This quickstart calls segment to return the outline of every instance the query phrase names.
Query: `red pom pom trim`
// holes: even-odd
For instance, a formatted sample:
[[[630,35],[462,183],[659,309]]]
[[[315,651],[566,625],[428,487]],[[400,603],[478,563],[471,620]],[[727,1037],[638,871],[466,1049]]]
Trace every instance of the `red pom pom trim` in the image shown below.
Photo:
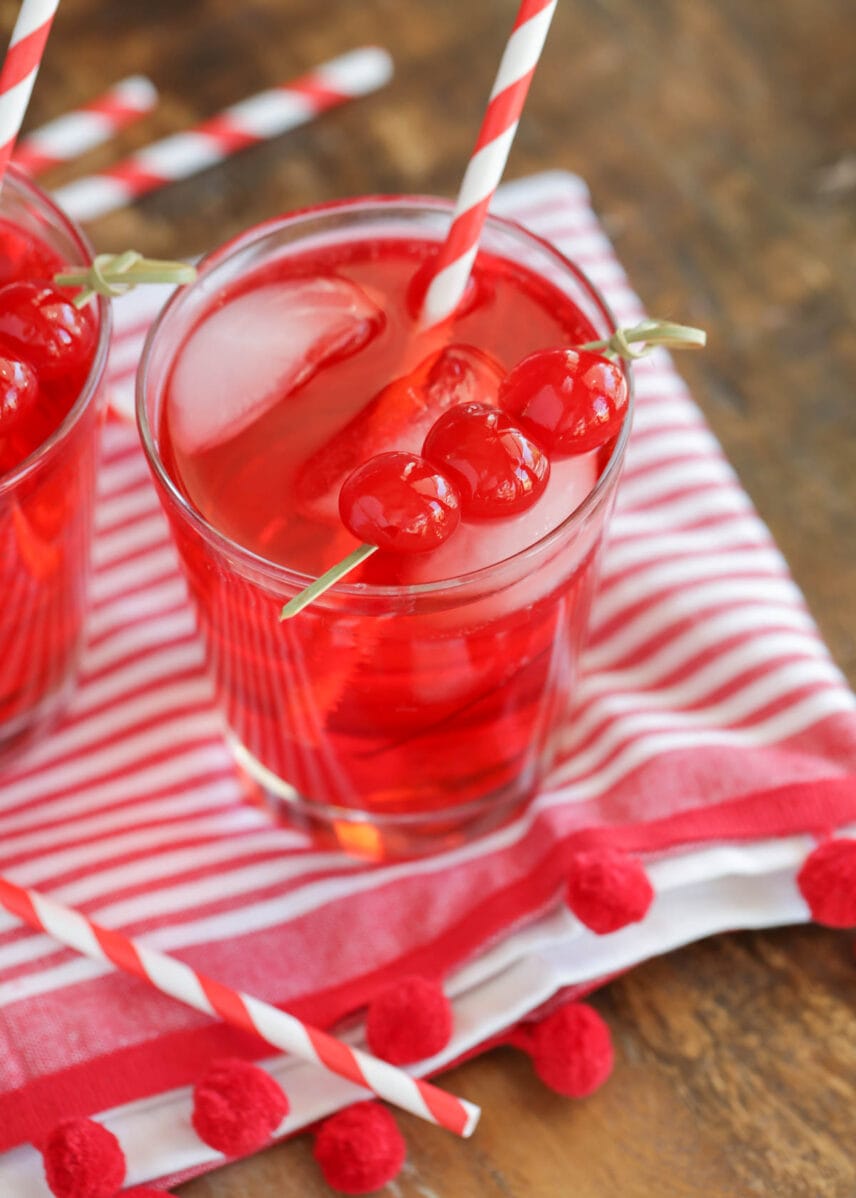
[[[453,1013],[451,1005],[439,984],[417,976],[402,979],[388,986],[372,1000],[367,1013],[366,1032],[369,1049],[375,1055],[397,1065],[408,1064],[431,1057],[446,1047],[451,1037],[453,1024]]]
[[[278,1083],[262,1069],[245,1060],[237,1059],[222,1059],[214,1063],[194,1088],[192,1124],[200,1138],[211,1147],[229,1157],[247,1155],[265,1146],[288,1112],[288,1100]]]
[[[841,838],[828,841],[814,849],[806,859],[797,876],[797,884],[815,922],[832,928],[845,928],[856,926],[856,840],[849,838]]]
[[[54,1127],[42,1145],[43,1162],[47,1184],[56,1198],[114,1198],[123,1183],[126,1172],[125,1157],[117,1139],[108,1129],[90,1119],[77,1118],[63,1121]]]
[[[644,918],[654,898],[654,891],[642,865],[638,860],[624,853],[611,850],[593,850],[577,853],[572,857],[568,874],[566,901],[571,911],[586,927],[600,935],[611,933]]]
[[[328,1118],[320,1127],[314,1145],[314,1156],[328,1185],[344,1194],[355,1195],[370,1193],[386,1185],[397,1177],[406,1158],[405,1142],[391,1113],[379,1104],[370,1101],[359,1103]]]
[[[532,1030],[529,1049],[536,1073],[549,1088],[567,1097],[583,1098],[597,1090],[610,1076],[614,1062],[614,1053],[610,1031],[606,1023],[593,1008],[583,1003],[571,1002],[553,1012]]]

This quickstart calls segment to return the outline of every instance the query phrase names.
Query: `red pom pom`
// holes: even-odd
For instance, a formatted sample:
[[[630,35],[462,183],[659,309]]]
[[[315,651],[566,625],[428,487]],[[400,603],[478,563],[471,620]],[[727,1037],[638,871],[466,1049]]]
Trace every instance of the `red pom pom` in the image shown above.
[[[391,984],[374,998],[368,1008],[366,1031],[369,1048],[373,1054],[397,1065],[409,1064],[432,1056],[447,1046],[452,1033],[453,1015],[451,1005],[439,984],[413,975]]]
[[[359,1103],[328,1118],[320,1127],[314,1144],[314,1156],[328,1185],[344,1194],[366,1194],[381,1188],[397,1176],[406,1158],[406,1144],[393,1117],[387,1109],[374,1102]]]
[[[614,1054],[609,1028],[594,1009],[582,1003],[571,1002],[552,1013],[533,1029],[530,1049],[534,1068],[540,1079],[553,1090],[568,1097],[581,1098],[593,1093],[607,1080],[613,1068]]]
[[[813,920],[820,924],[836,928],[844,928],[856,925],[856,840],[845,838],[831,840],[820,845],[809,854],[797,876],[797,885],[810,910]]]
[[[594,850],[575,854],[570,865],[566,898],[568,906],[582,923],[597,934],[607,934],[644,918],[654,897],[654,891],[640,862],[624,853],[608,850]]]
[[[200,1138],[211,1147],[230,1157],[245,1155],[264,1147],[289,1110],[288,1100],[278,1083],[265,1071],[249,1062],[241,1059],[222,1059],[215,1062],[194,1088],[193,1126]]]
[[[42,1147],[45,1174],[49,1188],[57,1198],[114,1198],[124,1181],[126,1170],[125,1158],[117,1138],[103,1126],[85,1117],[61,1121],[48,1135]]]

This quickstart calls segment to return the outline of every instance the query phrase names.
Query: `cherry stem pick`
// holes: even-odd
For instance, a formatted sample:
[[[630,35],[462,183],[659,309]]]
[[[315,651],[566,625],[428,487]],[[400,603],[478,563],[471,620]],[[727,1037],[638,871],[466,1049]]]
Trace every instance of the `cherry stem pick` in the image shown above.
[[[186,284],[194,281],[198,272],[192,264],[178,261],[147,259],[137,251],[128,250],[118,254],[98,254],[90,266],[64,271],[54,276],[54,282],[59,286],[80,287],[84,289],[72,300],[76,307],[82,308],[96,293],[111,298],[119,297],[141,284]]]
[[[602,352],[607,356],[615,356],[632,360],[642,357],[658,346],[680,349],[702,348],[706,343],[706,333],[700,329],[662,320],[648,319],[630,328],[617,330],[608,337],[590,342],[575,348]],[[288,620],[296,615],[369,557],[379,547],[369,544],[363,544],[337,563],[284,605],[280,613],[280,621]]]

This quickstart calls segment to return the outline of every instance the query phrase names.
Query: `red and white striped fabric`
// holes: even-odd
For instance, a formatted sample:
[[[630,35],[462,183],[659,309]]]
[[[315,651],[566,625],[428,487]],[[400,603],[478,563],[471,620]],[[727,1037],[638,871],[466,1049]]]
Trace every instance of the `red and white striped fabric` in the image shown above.
[[[153,110],[157,102],[157,90],[146,76],[131,76],[122,80],[95,99],[53,120],[21,139],[13,154],[14,163],[35,177],[62,163],[72,161],[114,137],[118,133]]]
[[[0,873],[76,906],[93,918],[323,1027],[362,1007],[378,986],[401,971],[444,975],[457,1012],[455,1040],[436,1066],[474,1048],[567,985],[583,986],[678,944],[722,929],[806,920],[793,874],[816,833],[856,823],[856,702],[829,656],[780,555],[665,353],[658,353],[637,366],[638,417],[608,551],[576,714],[563,732],[561,762],[542,796],[514,823],[466,847],[415,863],[372,866],[309,847],[300,834],[272,826],[265,813],[246,803],[220,732],[176,561],[132,428],[116,422],[106,427],[90,634],[81,685],[60,728],[4,773],[0,787]],[[0,1150],[36,1140],[61,1115],[103,1112],[129,1154],[129,1182],[187,1174],[223,1160],[192,1136],[186,1087],[215,1055],[263,1053],[260,1045],[0,916]],[[643,314],[577,180],[555,173],[502,188],[496,205],[562,246],[602,288],[623,324]],[[601,939],[586,932],[559,904],[568,855],[601,843],[643,854],[658,897],[643,922]],[[293,1103],[283,1134],[356,1097],[354,1088],[291,1059],[269,1061]],[[127,387],[151,296],[118,302],[115,386]],[[0,1193],[46,1198],[36,1151],[20,1146],[0,1157]]]

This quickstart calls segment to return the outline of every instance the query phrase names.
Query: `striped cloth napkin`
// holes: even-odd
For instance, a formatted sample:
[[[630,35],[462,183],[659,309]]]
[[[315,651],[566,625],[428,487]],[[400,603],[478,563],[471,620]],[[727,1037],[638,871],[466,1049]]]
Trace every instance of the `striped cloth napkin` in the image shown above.
[[[816,834],[856,822],[856,702],[830,658],[780,555],[665,353],[659,352],[636,367],[638,407],[628,464],[611,533],[575,715],[562,731],[560,762],[543,794],[512,824],[468,846],[414,863],[374,866],[314,848],[246,801],[221,734],[176,559],[132,427],[115,421],[105,429],[91,617],[81,685],[61,726],[0,779],[0,870],[22,885],[34,886],[229,983],[327,1026],[362,1007],[380,984],[406,971],[443,977],[457,1013],[454,1039],[432,1070],[482,1044],[566,987],[589,987],[617,970],[717,930],[802,921],[808,915],[793,878]],[[129,1182],[184,1177],[222,1161],[190,1129],[188,1086],[217,1054],[261,1055],[265,1047],[16,925],[4,914],[0,929],[0,1194],[46,1198],[40,1158],[29,1144],[69,1114],[98,1114],[119,1137],[129,1159]],[[644,315],[577,179],[554,172],[505,186],[495,206],[549,238],[586,269],[626,325]],[[586,931],[561,904],[562,881],[571,851],[603,844],[642,854],[657,896],[645,920],[604,938]],[[265,1061],[292,1099],[285,1135],[358,1096],[352,1085],[281,1056]],[[150,293],[119,302],[113,378],[116,405],[128,404],[130,381],[154,302]]]

